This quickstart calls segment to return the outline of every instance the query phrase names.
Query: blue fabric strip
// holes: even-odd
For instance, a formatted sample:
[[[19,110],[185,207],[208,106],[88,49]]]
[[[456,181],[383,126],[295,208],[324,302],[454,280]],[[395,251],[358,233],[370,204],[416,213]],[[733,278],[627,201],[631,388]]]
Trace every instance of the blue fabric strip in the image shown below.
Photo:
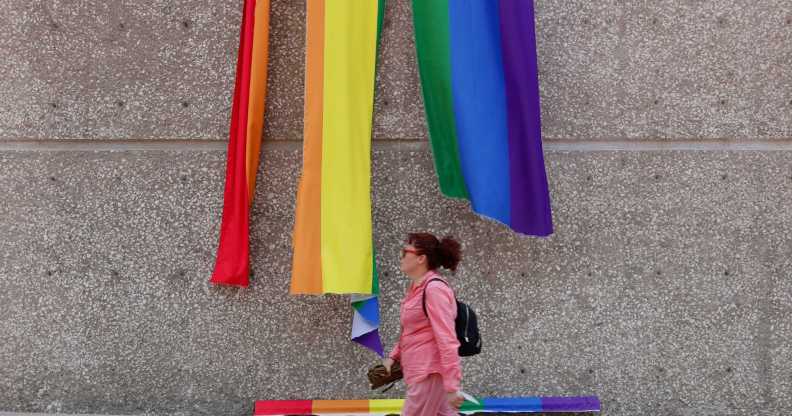
[[[473,210],[480,214],[497,220],[508,225],[511,221],[511,214],[506,95],[501,45],[499,7],[498,0],[449,0],[449,20],[452,87],[461,167],[469,193]]]
[[[361,301],[357,301],[353,298],[352,300],[353,306],[361,315],[363,317],[370,322],[375,325],[379,325],[380,322],[379,305],[377,296],[373,296]]]
[[[522,398],[488,398],[482,399],[483,409],[486,412],[537,412],[542,410],[542,405],[540,397],[524,397]]]

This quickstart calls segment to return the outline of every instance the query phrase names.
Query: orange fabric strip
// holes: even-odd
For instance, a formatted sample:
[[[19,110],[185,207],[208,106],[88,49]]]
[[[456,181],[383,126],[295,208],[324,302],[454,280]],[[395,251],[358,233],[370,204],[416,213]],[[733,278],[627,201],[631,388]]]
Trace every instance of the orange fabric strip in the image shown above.
[[[362,413],[364,414],[369,412],[369,400],[313,400],[312,405],[312,413],[315,414],[340,413]]]
[[[298,189],[293,243],[294,247],[291,286],[290,293],[295,294],[323,294],[321,259],[321,195],[323,103],[324,63],[324,0],[307,0],[307,8],[305,102],[303,157],[303,170]]]
[[[249,205],[253,204],[256,179],[259,163],[267,86],[268,50],[270,0],[257,0],[255,6],[250,88],[249,93],[249,101],[246,148],[246,168]]]

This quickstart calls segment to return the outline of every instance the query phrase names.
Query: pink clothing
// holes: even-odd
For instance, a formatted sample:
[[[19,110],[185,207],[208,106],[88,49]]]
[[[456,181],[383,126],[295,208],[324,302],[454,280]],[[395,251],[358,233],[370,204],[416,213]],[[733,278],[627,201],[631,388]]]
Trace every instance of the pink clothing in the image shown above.
[[[408,385],[407,392],[407,396],[402,409],[401,416],[457,416],[458,412],[452,408],[448,401],[446,392],[443,386],[443,378],[438,374],[432,374],[423,380],[417,383]]]
[[[400,338],[389,357],[400,362],[403,371],[405,383],[410,386],[420,382],[435,372],[442,377],[443,386],[446,392],[455,392],[460,389],[461,373],[460,359],[458,354],[459,342],[456,337],[454,320],[457,312],[455,297],[451,288],[442,282],[433,282],[426,287],[427,282],[432,279],[444,279],[434,271],[430,271],[416,284],[411,285],[401,303],[400,316],[402,328]],[[424,314],[422,302],[425,286],[426,288],[426,308],[429,318]]]

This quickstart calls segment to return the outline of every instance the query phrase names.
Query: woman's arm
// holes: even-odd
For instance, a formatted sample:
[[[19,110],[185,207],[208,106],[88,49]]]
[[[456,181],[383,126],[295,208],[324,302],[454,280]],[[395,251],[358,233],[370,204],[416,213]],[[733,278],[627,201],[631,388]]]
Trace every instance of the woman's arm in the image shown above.
[[[394,347],[388,356],[390,358],[396,361],[400,360],[400,344],[398,339]]]
[[[458,354],[459,342],[456,337],[455,320],[457,311],[455,298],[451,289],[445,285],[435,284],[427,287],[425,292],[427,313],[439,351],[443,382],[446,392],[456,392],[460,389],[461,375],[460,359]]]

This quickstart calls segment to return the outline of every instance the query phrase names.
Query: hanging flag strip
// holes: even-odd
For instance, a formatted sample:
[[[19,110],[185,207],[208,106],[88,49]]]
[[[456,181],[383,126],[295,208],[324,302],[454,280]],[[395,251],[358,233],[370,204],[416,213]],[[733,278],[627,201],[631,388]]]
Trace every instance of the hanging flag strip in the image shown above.
[[[351,335],[352,340],[366,347],[384,357],[384,352],[378,330],[380,321],[378,297],[375,295],[352,295],[351,299],[353,310],[353,321]]]
[[[256,401],[253,416],[298,415],[349,414],[384,415],[401,413],[404,400],[400,399],[378,399],[376,400],[298,400],[288,401],[284,400]],[[504,398],[487,398],[479,399],[468,396],[459,410],[463,414],[486,413],[574,413],[579,412],[594,413],[600,411],[600,401],[596,396],[574,397],[526,397]]]
[[[502,0],[480,1],[456,0],[413,0],[415,34],[421,82],[435,164],[441,191],[445,196],[469,199],[475,212],[503,223],[518,233],[546,237],[553,232],[550,203],[541,139],[539,94],[535,40],[533,0]]]
[[[258,168],[264,113],[267,77],[269,19],[270,0],[244,0],[237,64],[235,88],[233,98],[227,158],[224,201],[219,243],[214,271],[210,281],[214,284],[242,286],[249,286],[249,210],[253,200],[256,176]]]
[[[359,294],[363,297],[353,297],[354,316],[352,338],[383,355],[378,333],[379,315],[377,300],[378,288],[372,240],[371,183],[371,140],[377,46],[385,0],[356,2],[342,1],[308,0],[307,10],[304,141],[303,148],[303,171],[298,188],[293,241],[294,246],[291,287],[291,294]]]

